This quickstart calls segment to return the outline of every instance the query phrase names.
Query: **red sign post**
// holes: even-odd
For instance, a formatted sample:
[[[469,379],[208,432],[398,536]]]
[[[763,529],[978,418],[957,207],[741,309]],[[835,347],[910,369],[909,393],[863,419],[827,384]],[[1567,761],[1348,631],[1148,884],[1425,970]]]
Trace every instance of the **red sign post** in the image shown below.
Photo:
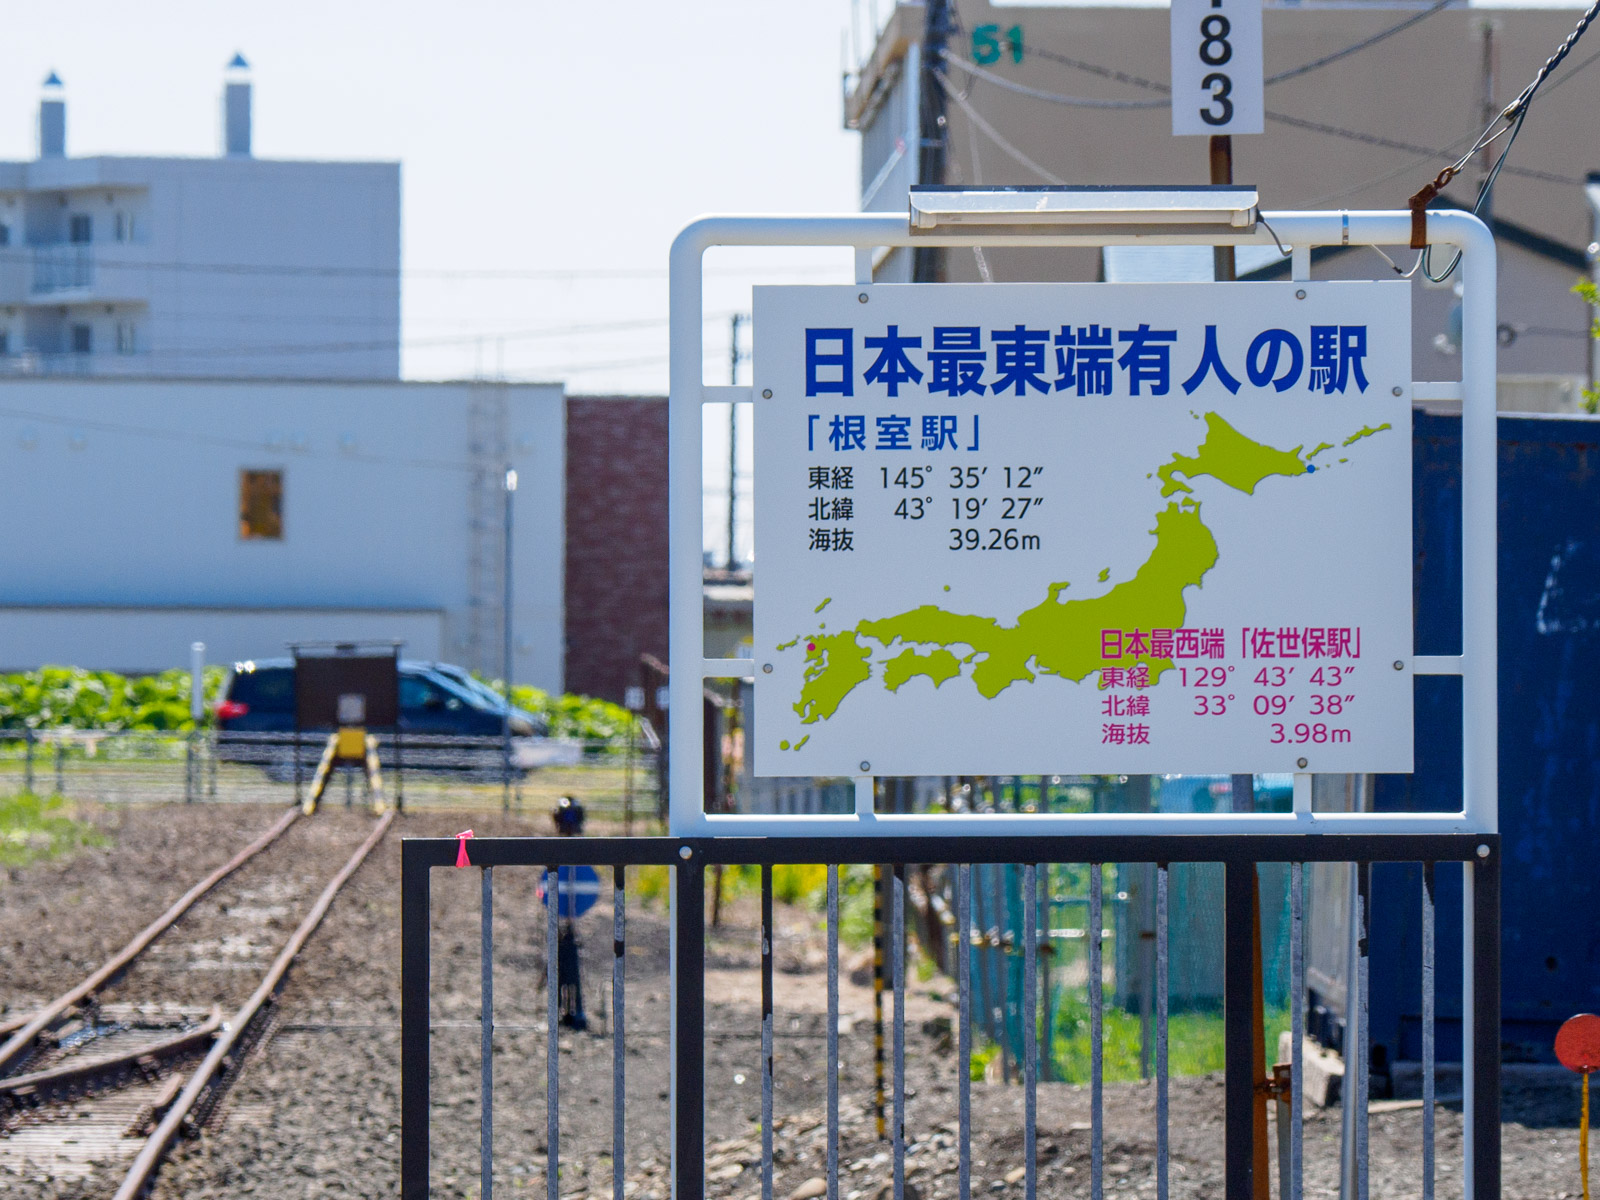
[[[1579,1014],[1566,1021],[1557,1033],[1554,1048],[1559,1061],[1567,1068],[1582,1075],[1582,1091],[1579,1158],[1583,1200],[1589,1200],[1588,1143],[1589,1119],[1589,1075],[1600,1067],[1600,1017],[1593,1014]]]

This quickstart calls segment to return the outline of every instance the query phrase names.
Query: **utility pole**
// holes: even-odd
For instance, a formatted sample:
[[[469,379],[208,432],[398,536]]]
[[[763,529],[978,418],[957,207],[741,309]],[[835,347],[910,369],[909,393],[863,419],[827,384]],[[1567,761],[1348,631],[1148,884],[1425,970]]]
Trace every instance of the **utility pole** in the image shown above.
[[[1212,135],[1209,139],[1209,156],[1210,184],[1215,185],[1233,185],[1233,156],[1231,135]],[[1213,246],[1214,264],[1214,278],[1218,281],[1236,281],[1236,269],[1235,246]]]
[[[1485,18],[1480,25],[1481,44],[1480,67],[1480,105],[1479,120],[1485,128],[1496,120],[1500,110],[1495,98],[1498,90],[1498,66],[1499,52],[1496,20]],[[1498,153],[1494,145],[1483,147],[1479,155],[1480,183],[1486,183]],[[1491,187],[1485,194],[1479,212],[1481,219],[1492,227],[1493,215],[1493,195]]]
[[[733,572],[737,567],[736,544],[736,525],[738,445],[737,403],[730,403],[729,414],[728,491],[726,544],[727,548],[726,562],[728,572]],[[737,312],[731,316],[730,358],[730,385],[737,386],[739,366],[742,358],[740,332],[745,315]]]
[[[944,74],[947,42],[953,26],[951,0],[926,0],[924,38],[922,43],[919,88],[920,100],[916,183],[940,185],[944,182],[947,141],[946,100],[940,76]],[[932,246],[913,249],[912,282],[942,282],[943,266],[940,251]]]

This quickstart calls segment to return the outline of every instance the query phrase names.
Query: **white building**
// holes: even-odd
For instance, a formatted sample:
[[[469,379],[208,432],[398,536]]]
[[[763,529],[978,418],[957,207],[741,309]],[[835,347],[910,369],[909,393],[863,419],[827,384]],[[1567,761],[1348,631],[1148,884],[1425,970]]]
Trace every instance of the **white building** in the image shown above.
[[[205,641],[212,662],[282,655],[289,640],[404,639],[407,657],[449,660],[499,676],[503,651],[505,466],[517,470],[512,549],[514,679],[559,690],[562,675],[565,427],[562,389],[556,385],[265,380],[49,379],[0,381],[0,671],[59,663],[140,673],[185,664],[189,642]]]
[[[49,662],[144,673],[183,664],[191,641],[205,641],[212,662],[282,655],[288,641],[402,639],[406,656],[447,660],[498,675],[505,661],[505,470],[515,468],[511,649],[516,680],[559,689],[563,659],[564,401],[559,386],[400,382],[400,176],[398,164],[264,161],[251,156],[251,89],[243,57],[235,58],[223,87],[218,158],[67,157],[66,102],[52,74],[39,110],[39,158],[0,165],[0,513],[0,670],[29,669]]]
[[[236,56],[224,87],[221,152],[217,158],[67,157],[67,106],[60,80],[50,75],[39,111],[39,157],[32,162],[0,162],[0,374],[398,379],[400,348],[400,164],[263,160],[251,155],[251,88],[244,59]]]

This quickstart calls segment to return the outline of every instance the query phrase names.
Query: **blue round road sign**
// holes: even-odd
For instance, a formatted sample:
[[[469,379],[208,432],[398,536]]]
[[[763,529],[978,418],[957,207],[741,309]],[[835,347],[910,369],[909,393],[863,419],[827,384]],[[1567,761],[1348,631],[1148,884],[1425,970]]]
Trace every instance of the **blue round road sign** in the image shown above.
[[[562,867],[546,871],[541,881],[538,891],[541,901],[548,907],[551,875],[559,872],[559,883],[557,890],[559,898],[558,915],[564,918],[573,918],[583,915],[598,902],[601,888],[599,875],[592,867],[580,865]]]

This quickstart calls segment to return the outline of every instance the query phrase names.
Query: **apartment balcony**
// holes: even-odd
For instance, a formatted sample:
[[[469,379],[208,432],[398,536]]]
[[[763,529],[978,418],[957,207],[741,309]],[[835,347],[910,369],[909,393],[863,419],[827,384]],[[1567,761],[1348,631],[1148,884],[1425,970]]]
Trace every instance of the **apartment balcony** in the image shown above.
[[[0,271],[0,303],[57,304],[90,302],[101,303],[148,302],[150,292],[145,248],[127,243],[89,244],[62,243],[28,247],[25,296],[12,294],[18,282]]]
[[[90,245],[36,246],[33,251],[33,266],[30,291],[34,296],[51,295],[67,291],[85,291],[93,286],[96,274],[94,248]]]
[[[16,353],[0,354],[0,379],[53,377],[58,378],[100,376],[144,375],[151,372],[151,355],[144,351],[133,353],[104,353],[46,352],[29,348]]]

